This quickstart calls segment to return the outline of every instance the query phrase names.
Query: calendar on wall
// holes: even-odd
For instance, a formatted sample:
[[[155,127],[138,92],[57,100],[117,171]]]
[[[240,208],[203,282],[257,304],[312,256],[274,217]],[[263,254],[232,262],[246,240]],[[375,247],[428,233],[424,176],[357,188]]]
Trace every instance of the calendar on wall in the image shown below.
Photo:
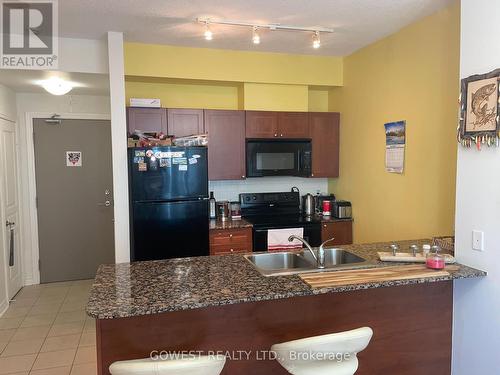
[[[402,174],[404,169],[405,148],[406,138],[406,122],[404,121],[385,123],[386,144],[385,167],[387,172]]]

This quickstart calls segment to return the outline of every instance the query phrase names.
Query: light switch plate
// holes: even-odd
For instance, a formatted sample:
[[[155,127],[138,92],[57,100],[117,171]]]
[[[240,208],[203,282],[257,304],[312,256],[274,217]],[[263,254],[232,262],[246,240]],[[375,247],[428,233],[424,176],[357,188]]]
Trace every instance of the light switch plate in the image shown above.
[[[472,233],[472,246],[473,250],[480,251],[484,251],[484,233],[483,231],[473,230]]]

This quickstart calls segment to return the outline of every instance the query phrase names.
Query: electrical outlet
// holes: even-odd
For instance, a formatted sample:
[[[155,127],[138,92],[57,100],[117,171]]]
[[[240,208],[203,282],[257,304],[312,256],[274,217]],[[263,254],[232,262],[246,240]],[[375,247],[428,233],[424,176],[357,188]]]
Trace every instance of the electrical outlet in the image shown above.
[[[473,230],[472,233],[472,246],[473,250],[480,251],[484,251],[484,233],[483,231]]]

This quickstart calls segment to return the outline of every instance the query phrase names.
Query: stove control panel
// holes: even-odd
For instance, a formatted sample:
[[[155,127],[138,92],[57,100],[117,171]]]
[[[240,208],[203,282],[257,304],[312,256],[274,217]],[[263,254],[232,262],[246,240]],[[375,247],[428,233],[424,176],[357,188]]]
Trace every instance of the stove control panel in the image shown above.
[[[276,205],[300,205],[300,197],[298,192],[271,192],[269,193],[243,193],[239,195],[240,201],[242,208],[247,207],[263,206]]]

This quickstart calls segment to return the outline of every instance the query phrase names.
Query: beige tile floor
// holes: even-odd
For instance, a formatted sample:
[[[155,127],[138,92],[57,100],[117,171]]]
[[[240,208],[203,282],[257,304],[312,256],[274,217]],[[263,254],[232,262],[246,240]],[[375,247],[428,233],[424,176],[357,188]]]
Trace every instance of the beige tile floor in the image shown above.
[[[88,280],[56,283],[24,287],[16,296],[8,309],[0,319],[0,374],[37,375],[96,375],[96,348],[95,321],[85,314],[85,309],[92,281]]]

